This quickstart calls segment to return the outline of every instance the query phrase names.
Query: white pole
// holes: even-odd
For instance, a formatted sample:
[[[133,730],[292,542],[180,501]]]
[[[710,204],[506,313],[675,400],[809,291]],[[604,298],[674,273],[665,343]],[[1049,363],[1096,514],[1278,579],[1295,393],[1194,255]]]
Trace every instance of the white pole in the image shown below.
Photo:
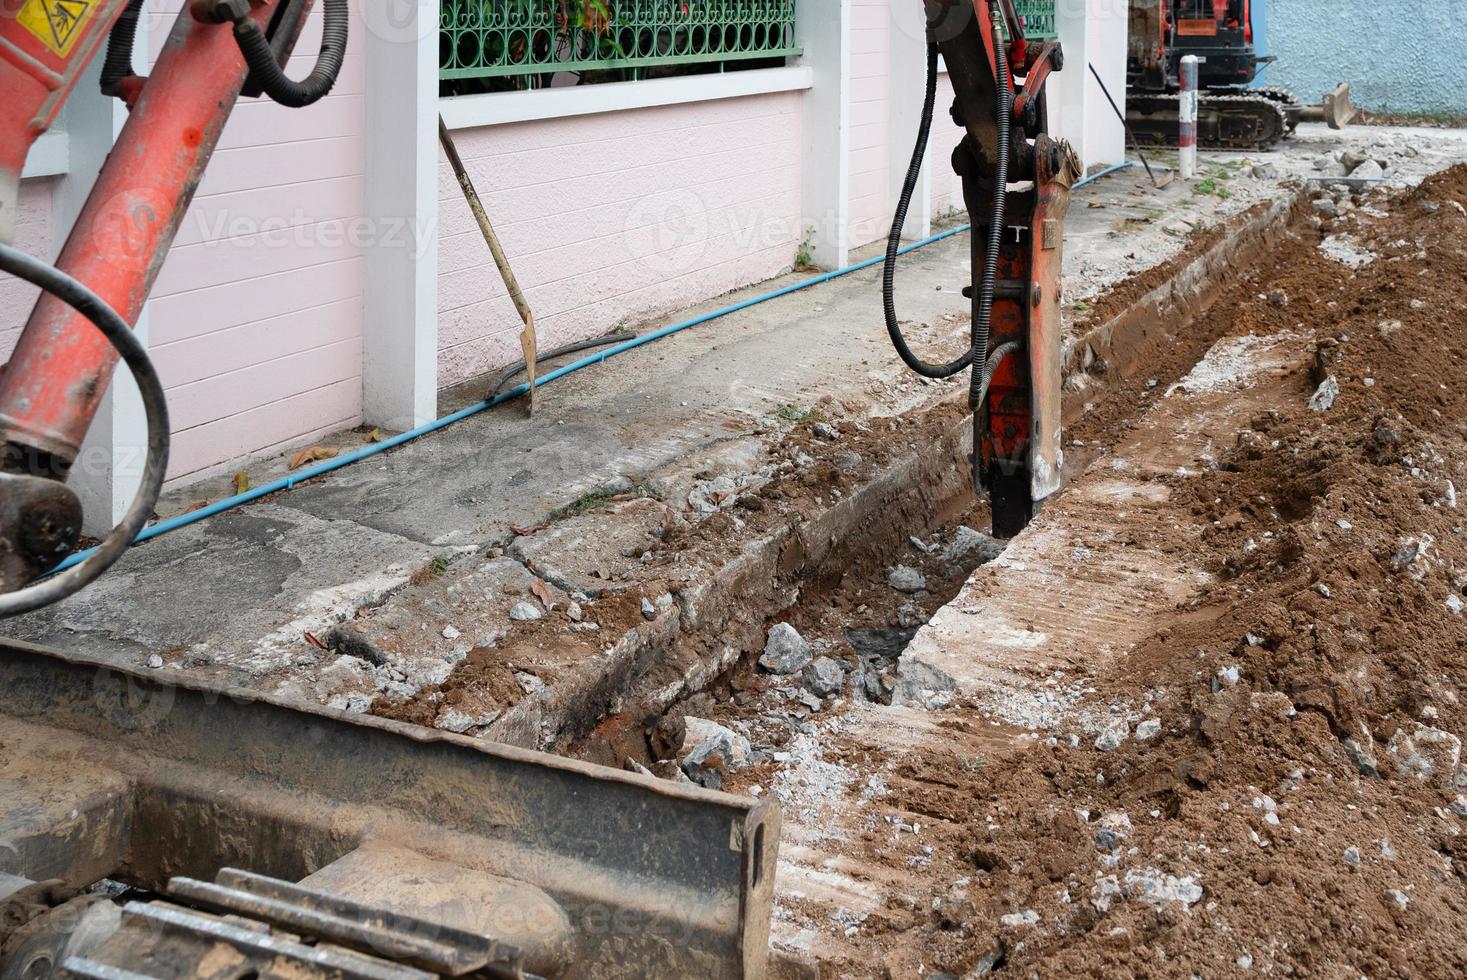
[[[1179,165],[1182,179],[1189,180],[1194,177],[1196,170],[1197,147],[1198,79],[1198,57],[1186,54],[1180,61],[1180,114]]]

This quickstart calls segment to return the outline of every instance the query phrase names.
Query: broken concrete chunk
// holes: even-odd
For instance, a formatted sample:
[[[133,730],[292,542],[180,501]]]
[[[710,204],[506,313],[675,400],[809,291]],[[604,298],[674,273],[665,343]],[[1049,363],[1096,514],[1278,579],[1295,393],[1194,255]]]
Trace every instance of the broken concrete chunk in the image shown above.
[[[891,703],[895,705],[915,705],[928,708],[939,707],[950,701],[950,693],[957,690],[956,681],[937,667],[911,656],[903,655],[899,662],[897,677],[893,690]]]
[[[512,620],[521,621],[533,621],[543,618],[543,613],[537,605],[524,601],[516,603],[511,609],[509,615]]]
[[[745,487],[736,479],[728,475],[722,475],[712,480],[698,480],[688,495],[688,503],[696,513],[703,516],[711,515],[722,509],[734,506],[740,493]]]
[[[780,623],[769,629],[763,654],[759,660],[760,666],[770,673],[781,675],[793,674],[803,669],[813,659],[813,652],[808,642],[789,623]]]
[[[1461,754],[1461,740],[1456,736],[1440,729],[1418,724],[1411,734],[1398,729],[1389,741],[1386,751],[1400,777],[1425,781],[1435,776],[1448,781],[1459,765]]]
[[[492,711],[477,717],[468,715],[452,707],[445,707],[440,712],[434,722],[434,727],[440,730],[461,734],[472,728],[487,726],[497,719],[500,711]]]
[[[1123,890],[1128,899],[1139,901],[1158,908],[1174,903],[1189,906],[1196,904],[1202,898],[1203,888],[1194,876],[1176,877],[1149,867],[1144,869],[1127,871],[1125,878]]]
[[[904,593],[913,593],[926,590],[927,585],[925,577],[917,570],[905,565],[897,565],[891,569],[888,575],[888,585],[895,590]]]
[[[1135,737],[1137,741],[1144,741],[1150,739],[1160,732],[1161,722],[1157,719],[1148,719],[1138,723],[1135,733]]]
[[[1348,173],[1352,173],[1365,163],[1371,159],[1368,153],[1356,148],[1347,148],[1340,155],[1339,161]]]
[[[460,631],[452,625],[447,625],[442,628],[441,634],[443,638],[451,640],[459,638],[461,635]]]
[[[1379,777],[1378,762],[1372,750],[1374,744],[1369,742],[1363,743],[1355,739],[1351,738],[1344,740],[1343,745],[1347,756],[1358,771],[1363,775],[1374,778]]]
[[[840,433],[836,428],[828,423],[822,422],[817,422],[812,427],[812,431],[817,438],[823,439],[829,441],[835,441],[840,439]]]
[[[1130,735],[1129,724],[1123,719],[1117,718],[1108,723],[1095,742],[1095,748],[1102,752],[1114,752]]]
[[[1000,917],[1000,925],[1005,928],[1017,928],[1034,926],[1039,920],[1039,914],[1034,910],[1030,909],[1022,912],[1007,914]]]
[[[1335,376],[1329,376],[1323,381],[1310,399],[1308,405],[1315,412],[1325,412],[1331,408],[1340,394],[1340,386]]]
[[[819,698],[825,698],[840,692],[844,687],[846,675],[846,666],[831,658],[822,656],[807,665],[802,676],[803,688]]]
[[[566,610],[567,617],[575,623],[580,623],[584,617],[583,609],[578,602],[572,601],[568,606]]]
[[[961,525],[955,530],[953,540],[943,553],[944,559],[949,562],[960,562],[975,557],[979,563],[988,563],[998,558],[1004,551],[1006,543],[989,535]]]
[[[689,716],[684,719],[684,740],[678,755],[681,768],[690,779],[708,788],[720,788],[724,774],[737,771],[748,764],[752,750],[748,738],[710,720]]]
[[[1362,163],[1349,174],[1352,180],[1376,182],[1383,180],[1387,177],[1386,171],[1377,160],[1367,160]]]
[[[657,612],[656,608],[650,599],[643,597],[640,604],[640,610],[643,618],[649,621],[655,619]]]

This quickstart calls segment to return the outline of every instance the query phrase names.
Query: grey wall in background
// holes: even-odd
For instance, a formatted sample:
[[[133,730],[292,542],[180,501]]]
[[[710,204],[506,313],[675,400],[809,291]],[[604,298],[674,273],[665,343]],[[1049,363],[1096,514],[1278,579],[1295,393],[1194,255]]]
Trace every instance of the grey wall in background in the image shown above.
[[[1351,81],[1356,105],[1381,112],[1467,115],[1467,0],[1262,0],[1266,5],[1266,53],[1277,55],[1279,60],[1264,71],[1257,84],[1291,88],[1302,101],[1314,102],[1342,81]]]

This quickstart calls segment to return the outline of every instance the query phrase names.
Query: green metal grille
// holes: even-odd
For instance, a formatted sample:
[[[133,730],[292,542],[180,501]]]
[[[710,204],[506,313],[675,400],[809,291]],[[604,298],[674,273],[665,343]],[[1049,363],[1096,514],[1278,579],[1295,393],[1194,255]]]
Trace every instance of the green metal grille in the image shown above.
[[[1016,0],[1016,11],[1024,19],[1026,39],[1045,40],[1057,38],[1055,7],[1057,0]]]
[[[440,79],[456,79],[536,75],[544,73],[606,69],[633,69],[796,56],[802,52],[795,44],[795,0],[440,0]]]

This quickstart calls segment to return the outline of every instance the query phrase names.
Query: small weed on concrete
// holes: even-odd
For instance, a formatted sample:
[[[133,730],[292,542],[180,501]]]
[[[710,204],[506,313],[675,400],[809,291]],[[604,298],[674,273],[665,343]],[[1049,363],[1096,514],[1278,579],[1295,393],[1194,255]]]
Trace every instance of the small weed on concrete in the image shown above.
[[[446,555],[437,555],[418,569],[410,578],[410,585],[421,585],[442,575],[448,568],[452,559]]]

